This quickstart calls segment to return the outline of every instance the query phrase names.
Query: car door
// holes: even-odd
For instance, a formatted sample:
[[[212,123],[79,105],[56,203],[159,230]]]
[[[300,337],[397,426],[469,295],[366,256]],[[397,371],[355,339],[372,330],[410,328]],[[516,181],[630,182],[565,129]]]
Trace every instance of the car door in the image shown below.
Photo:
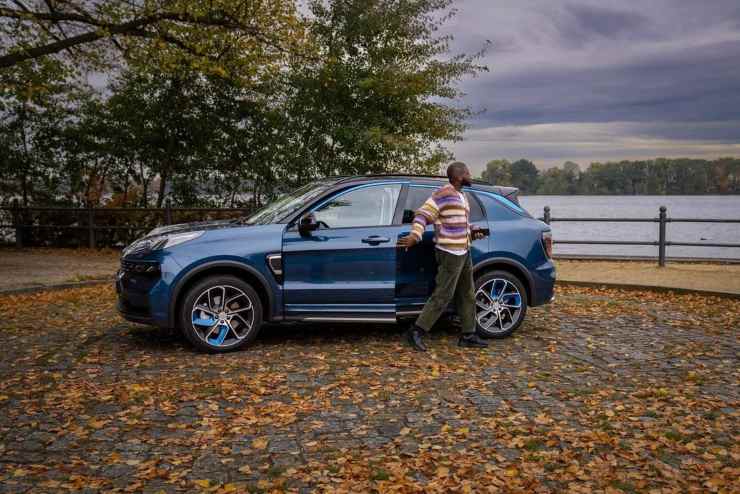
[[[286,229],[283,240],[284,293],[285,314],[290,318],[308,320],[356,320],[395,321],[396,249],[395,242],[402,227],[399,221],[394,225],[397,204],[402,187],[402,182],[385,182],[374,184],[365,184],[349,188],[321,201],[311,211],[319,225],[318,229],[303,235],[293,226]]]
[[[434,225],[428,225],[423,235],[422,242],[407,251],[401,249],[398,254],[397,267],[396,302],[398,316],[409,315],[420,312],[424,304],[434,289],[437,270],[434,240]],[[408,224],[412,221],[414,212],[425,202],[438,187],[432,185],[410,184],[405,199],[403,215],[403,223],[407,225],[405,231],[409,230]],[[477,198],[469,191],[464,190],[470,207],[470,220],[471,224],[483,227],[487,226],[485,217],[481,206]],[[472,242],[473,263],[480,257],[481,249],[487,250],[488,238]]]

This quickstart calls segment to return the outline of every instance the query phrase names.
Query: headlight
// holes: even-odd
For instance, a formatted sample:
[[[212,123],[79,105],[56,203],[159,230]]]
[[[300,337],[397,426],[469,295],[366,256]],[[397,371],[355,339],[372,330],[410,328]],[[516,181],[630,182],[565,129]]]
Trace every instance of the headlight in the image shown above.
[[[196,231],[194,232],[189,232],[170,235],[164,237],[160,240],[158,240],[152,245],[152,250],[158,250],[171,247],[197,238],[203,235],[204,231]]]
[[[150,237],[138,240],[134,242],[123,251],[123,257],[135,252],[149,252],[171,247],[197,238],[203,235],[204,231],[194,231],[167,235],[163,235]]]

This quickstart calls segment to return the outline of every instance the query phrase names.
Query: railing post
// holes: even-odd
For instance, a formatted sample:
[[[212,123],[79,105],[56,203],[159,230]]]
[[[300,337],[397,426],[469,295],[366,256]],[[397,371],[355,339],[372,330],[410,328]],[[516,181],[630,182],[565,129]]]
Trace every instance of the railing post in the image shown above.
[[[660,206],[659,211],[659,237],[658,241],[659,251],[659,267],[665,267],[666,263],[666,236],[667,208],[664,206]]]
[[[23,248],[23,229],[21,225],[23,224],[23,216],[20,211],[20,204],[17,199],[13,201],[13,213],[12,211],[13,223],[15,224],[16,246],[18,249]]]
[[[172,223],[171,201],[172,200],[168,197],[165,202],[165,216],[164,221],[165,219],[165,225],[171,225]]]
[[[95,227],[94,220],[94,208],[90,205],[88,208],[88,229],[89,249],[96,249]]]
[[[550,208],[549,206],[545,206],[544,209],[544,222],[549,225],[551,221],[551,215]]]

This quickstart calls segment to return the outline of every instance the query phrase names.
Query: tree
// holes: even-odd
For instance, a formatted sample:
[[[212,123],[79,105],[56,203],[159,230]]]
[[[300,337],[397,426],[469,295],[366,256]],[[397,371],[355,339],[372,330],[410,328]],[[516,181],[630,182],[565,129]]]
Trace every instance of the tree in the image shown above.
[[[12,183],[5,190],[20,199],[23,205],[30,205],[38,194],[44,194],[48,201],[56,200],[56,180],[59,176],[57,164],[61,157],[53,151],[55,139],[59,129],[64,127],[76,100],[74,88],[64,82],[65,73],[60,64],[52,60],[23,63],[0,74],[0,166],[1,176]]]
[[[512,185],[511,171],[511,164],[508,160],[502,159],[488,161],[486,166],[481,175],[481,179],[493,185],[510,186]]]
[[[444,12],[452,0],[417,0],[409,2],[393,0],[317,0],[310,2],[311,18],[307,33],[317,55],[310,60],[293,58],[289,78],[290,93],[285,114],[293,134],[288,150],[291,154],[291,175],[298,181],[325,175],[397,171],[436,172],[442,164],[450,160],[451,154],[439,145],[439,141],[454,141],[460,138],[469,111],[443,102],[460,96],[454,84],[462,77],[486,69],[474,63],[480,54],[447,57],[449,37],[438,37],[435,32],[448,17]]]
[[[525,159],[521,159],[511,164],[511,179],[514,186],[518,187],[523,194],[527,194],[536,192],[538,175],[539,173],[535,165],[530,161]]]
[[[266,2],[251,0],[211,0],[207,4],[185,0],[94,0],[90,1],[71,0],[67,1],[16,1],[0,6],[0,40],[4,48],[0,50],[0,68],[12,67],[22,62],[52,56],[64,55],[62,59],[75,65],[84,64],[98,66],[106,61],[106,53],[116,50],[128,60],[147,63],[152,60],[158,61],[162,67],[182,65],[204,72],[231,70],[248,78],[256,76],[253,67],[267,67],[271,61],[300,46],[302,29],[295,12],[294,2],[289,0],[273,0]]]
[[[571,161],[566,161],[562,166],[565,178],[566,186],[565,190],[559,193],[564,194],[572,195],[578,193],[581,172],[580,165]]]

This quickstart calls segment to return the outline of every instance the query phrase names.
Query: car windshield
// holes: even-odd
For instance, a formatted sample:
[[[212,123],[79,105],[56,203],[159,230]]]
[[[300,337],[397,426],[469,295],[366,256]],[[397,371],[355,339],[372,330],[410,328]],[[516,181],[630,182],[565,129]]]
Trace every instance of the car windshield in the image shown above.
[[[286,220],[289,216],[303,207],[310,201],[318,197],[335,184],[336,180],[323,180],[309,183],[301,187],[290,193],[285,194],[279,198],[242,220],[245,224],[264,224],[279,223]]]

